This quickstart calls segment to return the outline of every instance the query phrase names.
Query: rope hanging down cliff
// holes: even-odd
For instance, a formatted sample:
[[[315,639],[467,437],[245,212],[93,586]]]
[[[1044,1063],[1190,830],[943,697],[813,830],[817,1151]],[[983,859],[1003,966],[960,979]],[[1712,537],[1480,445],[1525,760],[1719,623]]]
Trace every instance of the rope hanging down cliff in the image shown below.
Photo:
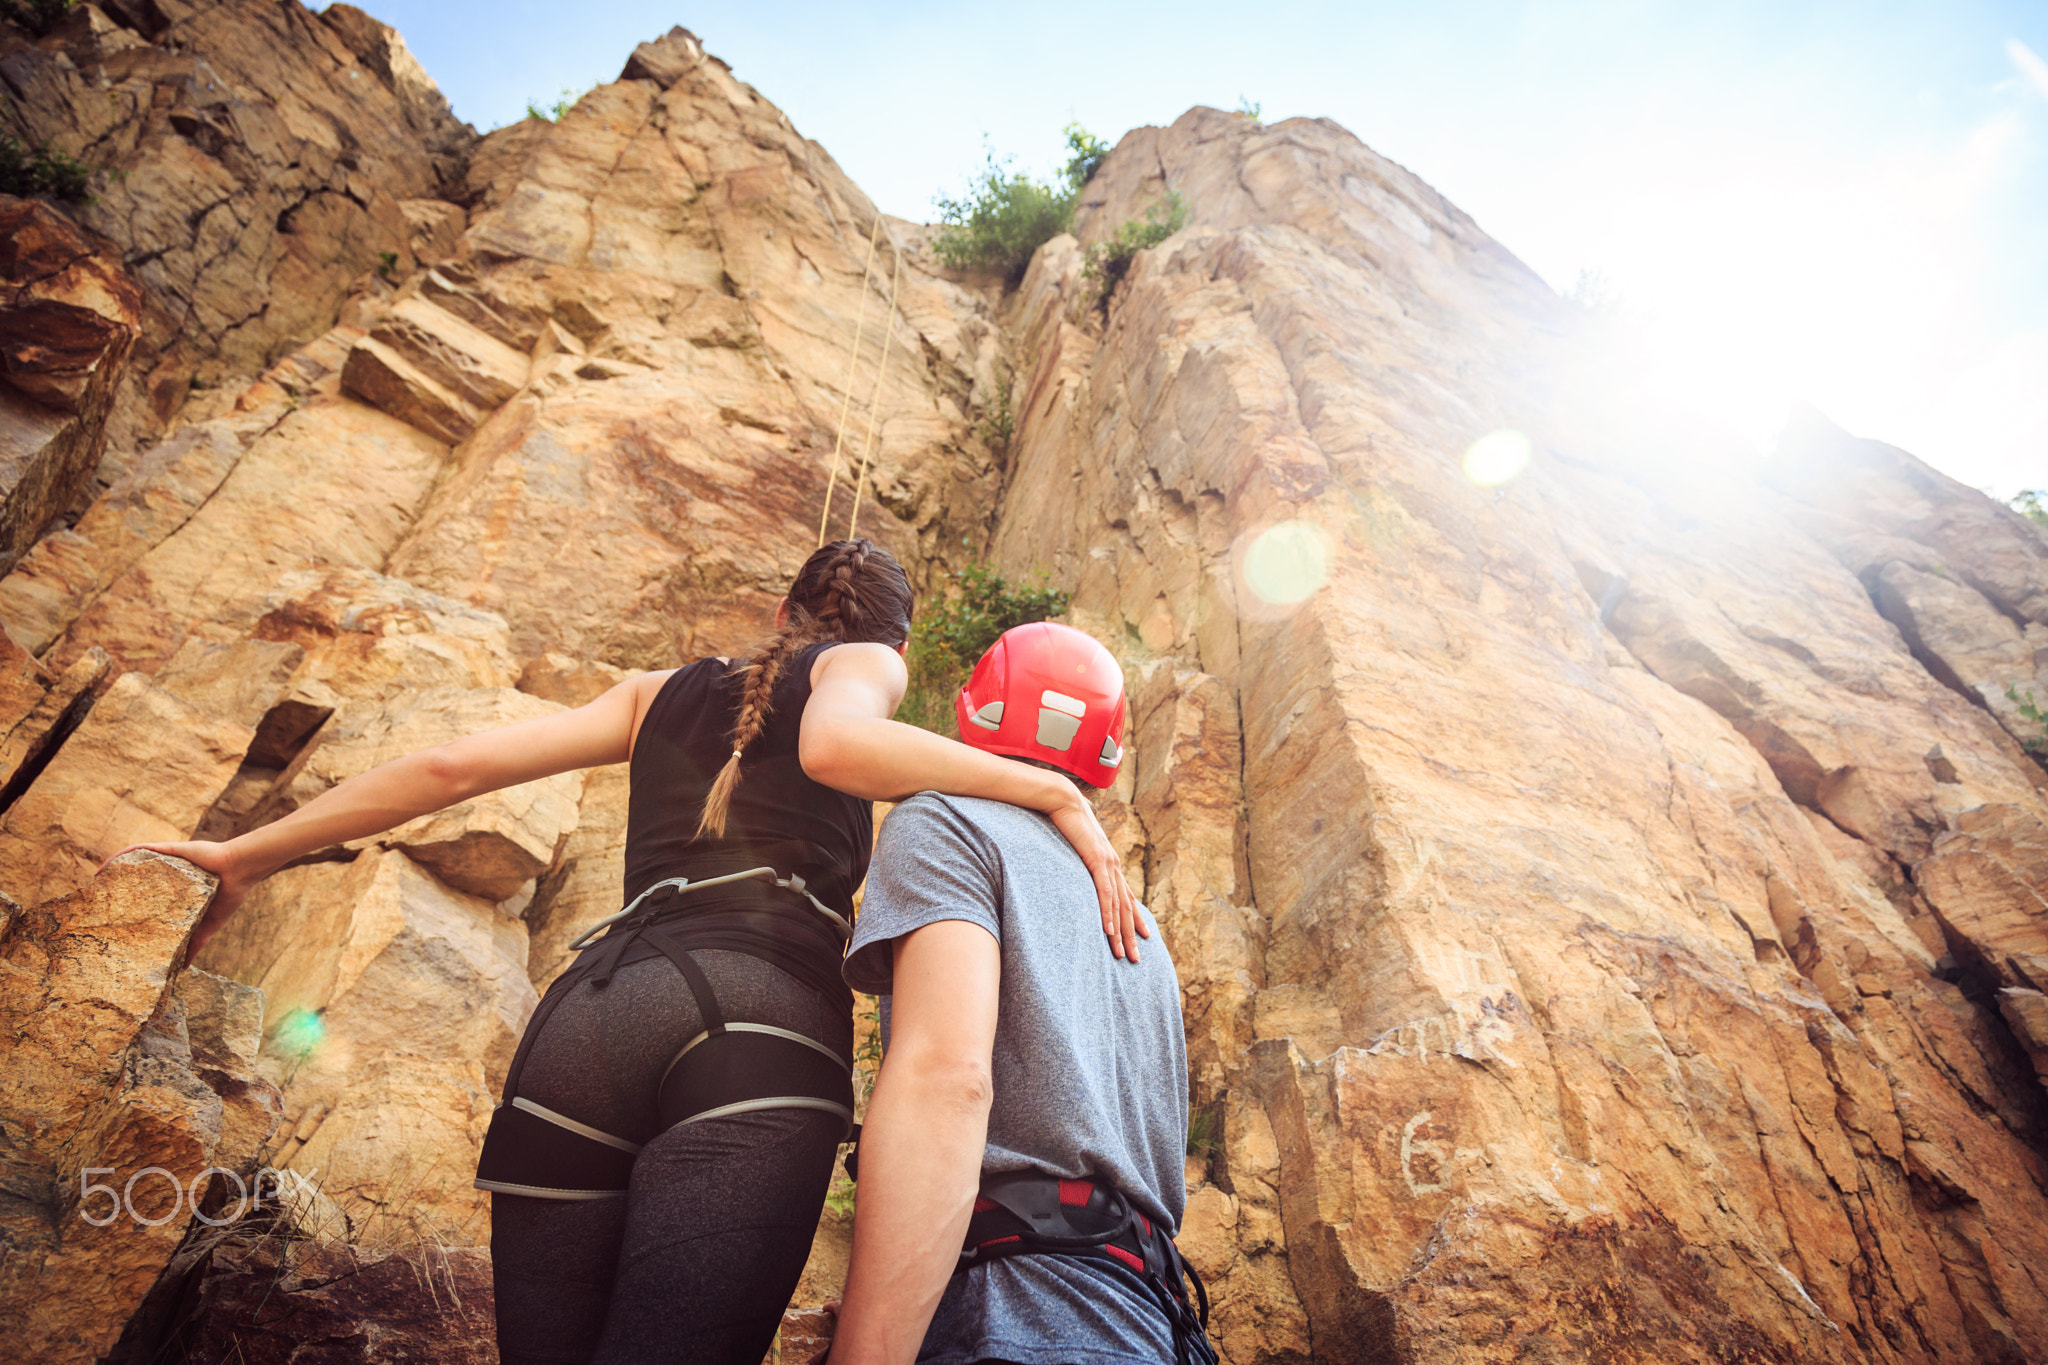
[[[831,472],[819,528],[817,546],[823,547],[834,490],[839,471],[845,421],[849,411],[856,363],[864,331],[865,315],[870,296],[869,287],[874,253],[880,225],[880,215],[877,211],[872,222],[861,286],[861,305],[857,315],[856,332],[842,384],[843,397],[841,411],[836,425]]]
[[[857,538],[857,523],[864,486],[867,479],[876,431],[877,410],[876,403],[894,335],[895,301],[902,257],[900,249],[896,249],[889,298],[888,328],[870,399],[868,428],[864,444],[854,505],[850,516],[847,539]]]
[[[831,506],[839,472],[845,425],[851,402],[853,378],[862,341],[869,294],[868,289],[880,220],[878,213],[872,227],[862,283],[862,301],[843,386],[842,408],[836,428],[831,471],[816,544],[822,547],[826,538]],[[876,431],[879,391],[893,342],[897,292],[900,279],[901,249],[892,239],[891,245],[894,262],[886,308],[887,316],[884,343],[868,402],[868,422],[847,536],[854,537]]]

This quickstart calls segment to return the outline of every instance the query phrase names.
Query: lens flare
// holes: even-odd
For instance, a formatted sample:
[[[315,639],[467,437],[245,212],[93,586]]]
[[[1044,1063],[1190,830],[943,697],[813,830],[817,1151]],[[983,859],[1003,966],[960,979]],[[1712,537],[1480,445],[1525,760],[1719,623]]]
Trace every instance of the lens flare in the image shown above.
[[[277,1025],[274,1036],[278,1048],[288,1055],[303,1057],[311,1053],[324,1039],[324,1020],[320,1014],[304,1009],[297,1009],[285,1016]]]
[[[1241,567],[1245,584],[1258,599],[1273,606],[1290,606],[1306,600],[1326,582],[1329,574],[1329,549],[1322,533],[1303,521],[1281,521],[1259,532],[1246,547]]]
[[[1530,463],[1532,448],[1529,439],[1518,431],[1503,429],[1484,436],[1469,448],[1463,460],[1463,471],[1472,482],[1485,487],[1494,487],[1505,483],[1517,476]]]

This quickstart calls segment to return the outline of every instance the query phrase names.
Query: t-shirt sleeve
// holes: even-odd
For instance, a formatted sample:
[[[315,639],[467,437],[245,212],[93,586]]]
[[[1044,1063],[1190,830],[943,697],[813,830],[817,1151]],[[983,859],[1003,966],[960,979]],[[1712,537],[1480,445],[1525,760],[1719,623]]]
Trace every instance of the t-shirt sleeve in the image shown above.
[[[884,821],[843,971],[845,981],[856,990],[879,995],[893,991],[893,940],[926,925],[948,919],[978,923],[1001,942],[1001,879],[993,847],[971,821],[942,796],[925,792],[897,806]]]

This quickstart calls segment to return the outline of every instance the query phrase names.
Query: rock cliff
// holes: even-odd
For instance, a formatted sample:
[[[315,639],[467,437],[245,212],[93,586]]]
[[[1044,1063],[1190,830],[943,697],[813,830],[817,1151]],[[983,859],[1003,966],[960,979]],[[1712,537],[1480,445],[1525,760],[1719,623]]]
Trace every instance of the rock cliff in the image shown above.
[[[618,905],[624,774],[606,769],[493,795],[280,872],[182,976],[176,968],[205,890],[161,860],[94,866],[129,841],[249,829],[396,752],[586,700],[629,671],[746,645],[827,517],[891,544],[923,583],[962,543],[1075,588],[1073,616],[1126,661],[1132,758],[1102,810],[1181,964],[1197,1124],[1184,1248],[1211,1283],[1217,1340],[1231,1364],[1496,1360],[1953,1362],[2048,1360],[2048,803],[2029,691],[2048,697],[2048,535],[1899,451],[1805,419],[1770,463],[1618,383],[1568,307],[1441,195],[1328,121],[1257,122],[1207,109],[1125,136],[1015,291],[949,276],[778,111],[676,29],[563,116],[475,135],[456,123],[397,35],[350,7],[154,0],[77,9],[41,40],[0,26],[0,69],[26,131],[126,172],[74,215],[135,336],[75,364],[72,450],[105,448],[76,501],[44,510],[0,592],[0,858],[15,1056],[0,1113],[6,1314],[53,1361],[323,1349],[336,1359],[475,1358],[488,1215],[467,1177],[514,1039],[577,932]],[[193,1207],[94,1228],[75,1169],[174,1169]],[[1173,190],[1189,222],[1101,295],[1085,253]],[[828,1211],[798,1305],[835,1296],[846,1222]],[[199,1221],[259,1168],[277,1195],[260,1220]],[[1460,461],[1499,430],[1527,467],[1482,485]],[[302,1328],[247,1324],[270,1292],[294,1297]],[[814,1349],[815,1319],[791,1318],[789,1358]]]

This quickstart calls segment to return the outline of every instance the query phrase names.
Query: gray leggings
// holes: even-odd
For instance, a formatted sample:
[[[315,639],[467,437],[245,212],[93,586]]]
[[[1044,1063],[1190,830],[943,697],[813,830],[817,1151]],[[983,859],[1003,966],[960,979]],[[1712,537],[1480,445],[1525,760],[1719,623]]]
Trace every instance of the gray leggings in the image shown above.
[[[695,1004],[674,964],[660,956],[620,968],[605,988],[579,983],[550,1011],[528,1053],[517,1087],[521,1095],[580,1122],[642,1144],[626,1198],[572,1202],[494,1193],[492,1243],[500,1360],[505,1365],[546,1362],[725,1362],[760,1365],[808,1257],[844,1122],[834,1114],[795,1109],[743,1113],[658,1131],[657,1092],[661,1076],[681,1046],[703,1028]],[[768,1024],[805,1034],[849,1056],[852,1026],[848,1012],[779,969],[747,954],[706,949],[695,953],[728,1020]]]

